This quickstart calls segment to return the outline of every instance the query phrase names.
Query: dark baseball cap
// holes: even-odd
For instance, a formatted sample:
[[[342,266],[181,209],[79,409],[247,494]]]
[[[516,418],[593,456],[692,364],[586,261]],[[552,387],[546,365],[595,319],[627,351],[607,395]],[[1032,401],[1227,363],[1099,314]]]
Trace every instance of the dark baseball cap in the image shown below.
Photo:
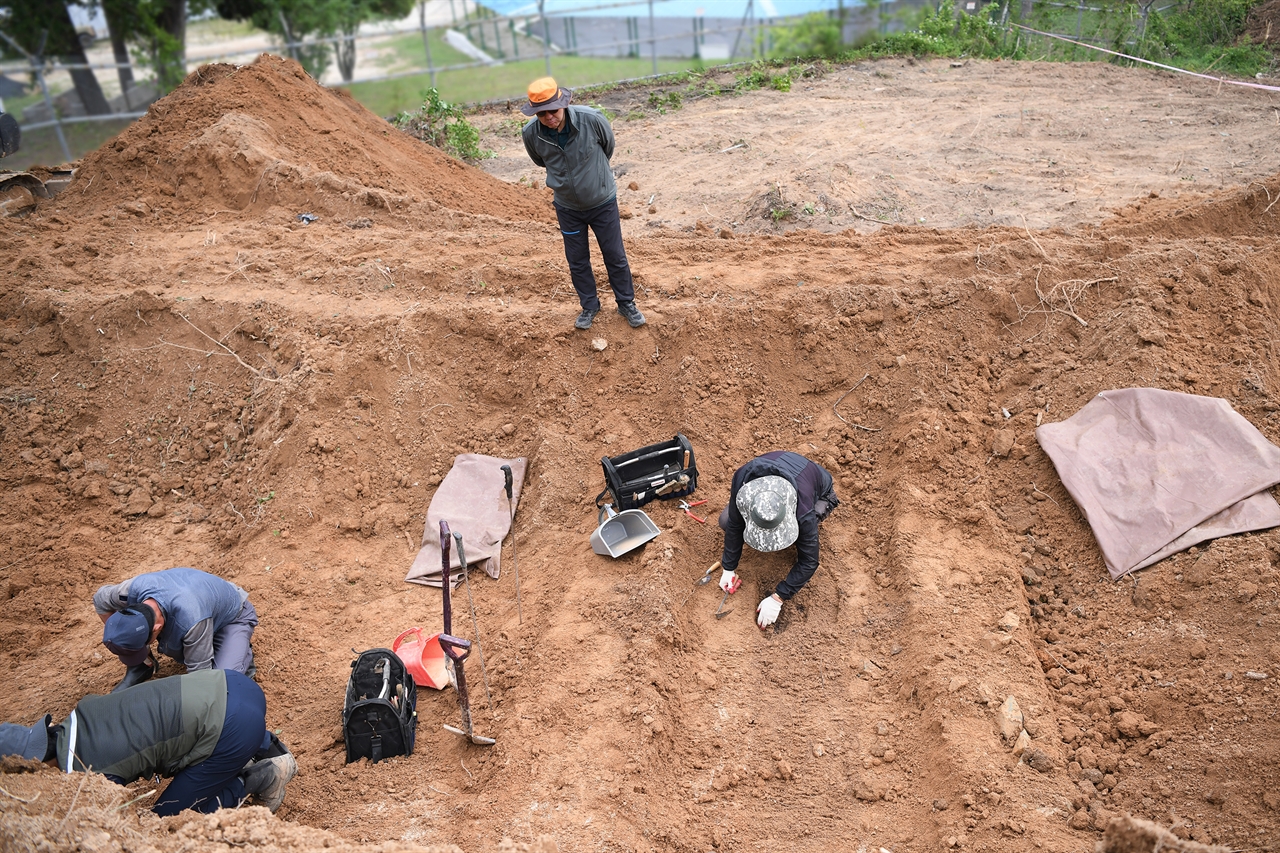
[[[114,613],[107,620],[104,626],[103,643],[126,651],[137,651],[147,647],[150,641],[155,619],[155,615],[151,608],[143,604]]]

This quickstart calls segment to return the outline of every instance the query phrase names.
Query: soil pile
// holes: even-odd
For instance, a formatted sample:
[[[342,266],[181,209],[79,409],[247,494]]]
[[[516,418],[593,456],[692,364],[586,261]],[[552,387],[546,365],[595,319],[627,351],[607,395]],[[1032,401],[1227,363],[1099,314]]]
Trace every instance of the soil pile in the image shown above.
[[[1275,132],[1266,96],[1104,66],[1062,69],[1028,64],[880,62],[834,69],[785,93],[764,91],[616,122],[627,243],[649,324],[635,331],[609,310],[581,335],[558,236],[544,210],[507,219],[477,215],[466,188],[503,185],[445,161],[420,184],[458,188],[427,217],[342,195],[380,186],[363,171],[341,187],[290,181],[239,206],[165,194],[181,217],[114,208],[105,165],[132,145],[167,154],[174,175],[214,119],[164,133],[157,126],[83,164],[82,183],[0,234],[0,483],[0,646],[8,680],[0,718],[28,722],[116,684],[123,670],[103,649],[90,599],[98,584],[173,565],[196,565],[244,586],[262,617],[254,642],[270,724],[295,751],[301,768],[280,811],[155,820],[145,811],[155,786],[140,781],[107,803],[101,785],[44,773],[3,775],[5,820],[37,820],[48,850],[174,848],[210,853],[232,846],[456,845],[468,853],[527,845],[573,850],[1083,850],[1124,813],[1154,821],[1180,840],[1253,848],[1280,834],[1280,726],[1271,711],[1280,659],[1280,530],[1216,540],[1112,584],[1089,530],[1033,437],[1037,424],[1068,417],[1102,389],[1142,385],[1223,397],[1273,441],[1280,441],[1280,177],[1258,156]],[[459,452],[530,459],[516,525],[524,621],[519,620],[509,542],[500,579],[471,576],[485,666],[468,664],[477,730],[498,744],[475,747],[440,727],[459,720],[455,695],[423,690],[415,755],[346,766],[339,717],[352,650],[388,645],[406,627],[441,628],[439,592],[404,582],[434,490]],[[720,554],[721,536],[666,502],[646,507],[663,534],[615,561],[591,553],[601,459],[681,431],[695,444],[708,519],[721,511],[736,467],[767,449],[794,448],[832,470],[843,505],[822,526],[822,567],[767,634],[754,627],[753,607],[790,569],[791,553],[744,555],[733,614],[716,620],[717,588],[692,584]],[[297,162],[345,143],[341,127],[276,138]],[[904,224],[880,225],[844,213],[880,191]],[[331,96],[265,59],[253,71],[296,87],[301,104]],[[485,127],[492,148],[517,145],[512,117],[496,112]],[[532,207],[516,158],[502,150],[492,165]],[[795,203],[793,216],[748,215],[770,190]],[[874,97],[894,120],[878,131],[850,104]],[[297,186],[314,188],[315,223],[296,221]],[[269,126],[280,106],[269,101],[249,122]]]
[[[531,190],[502,183],[399,132],[343,92],[318,86],[296,63],[265,54],[248,66],[210,65],[193,72],[175,92],[153,105],[145,116],[112,141],[85,158],[69,191],[79,216],[122,211],[141,217],[177,214],[188,220],[279,206],[320,215],[354,218],[373,209],[430,215],[438,206],[465,213],[501,212],[504,218],[547,220],[545,199]]]

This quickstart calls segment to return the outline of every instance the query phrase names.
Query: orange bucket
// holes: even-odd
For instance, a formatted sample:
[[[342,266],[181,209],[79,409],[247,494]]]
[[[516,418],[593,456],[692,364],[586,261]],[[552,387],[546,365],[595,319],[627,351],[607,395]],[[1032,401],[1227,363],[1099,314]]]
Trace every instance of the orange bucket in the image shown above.
[[[444,652],[438,641],[439,632],[428,635],[424,639],[421,627],[413,627],[400,634],[392,644],[392,651],[400,658],[418,686],[444,690],[449,684]]]

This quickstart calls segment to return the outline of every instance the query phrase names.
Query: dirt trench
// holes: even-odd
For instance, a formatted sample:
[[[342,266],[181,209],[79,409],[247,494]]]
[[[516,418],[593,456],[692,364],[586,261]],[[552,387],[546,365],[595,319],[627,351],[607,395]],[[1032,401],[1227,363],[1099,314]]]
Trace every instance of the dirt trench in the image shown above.
[[[198,74],[136,126],[84,162],[67,193],[0,232],[8,289],[0,298],[1,634],[9,674],[0,717],[29,723],[119,679],[88,601],[98,584],[173,565],[196,565],[244,586],[263,618],[254,639],[270,722],[295,751],[301,768],[277,817],[257,810],[159,820],[144,810],[155,786],[142,780],[126,789],[7,762],[0,804],[14,849],[187,849],[205,853],[244,843],[283,848],[653,850],[1081,850],[1124,813],[1156,821],[1182,840],[1254,847],[1276,834],[1277,724],[1271,712],[1280,538],[1275,530],[1212,542],[1112,584],[1087,526],[1033,438],[1036,424],[1066,418],[1103,389],[1142,385],[1223,397],[1275,442],[1280,436],[1276,339],[1280,177],[1264,174],[1193,197],[1175,187],[1115,199],[1106,217],[1077,221],[1068,207],[1034,230],[1010,207],[999,225],[799,227],[770,219],[735,229],[736,210],[652,225],[628,219],[628,246],[649,324],[635,331],[607,310],[588,335],[569,328],[575,310],[544,191],[455,163],[384,128],[346,99],[312,85],[284,60]],[[415,755],[346,766],[339,718],[351,650],[386,645],[407,626],[439,629],[439,592],[404,583],[434,489],[464,451],[530,459],[516,526],[524,622],[518,619],[510,542],[500,580],[472,575],[486,668],[470,665],[477,727],[498,739],[490,749],[469,745],[440,728],[458,715],[452,693],[422,692]],[[720,555],[718,531],[661,502],[645,508],[664,533],[616,561],[591,553],[601,459],[679,433],[694,442],[709,519],[721,510],[734,468],[764,450],[794,448],[833,470],[843,504],[823,526],[822,567],[767,634],[754,627],[754,605],[790,568],[787,554],[747,554],[731,615],[716,621],[717,590],[691,583]],[[1149,103],[1162,78],[1081,67],[1104,90]],[[1250,145],[1267,113],[1241,94],[1233,144]],[[882,63],[842,70],[876,83],[918,73],[914,65]],[[1048,97],[1057,70],[1018,65],[1018,85]],[[618,121],[619,150],[659,141],[653,127]],[[914,97],[954,69],[942,63],[905,88]],[[759,184],[730,162],[720,183]],[[969,86],[1010,72],[974,65]],[[1026,199],[1041,197],[1029,166]]]

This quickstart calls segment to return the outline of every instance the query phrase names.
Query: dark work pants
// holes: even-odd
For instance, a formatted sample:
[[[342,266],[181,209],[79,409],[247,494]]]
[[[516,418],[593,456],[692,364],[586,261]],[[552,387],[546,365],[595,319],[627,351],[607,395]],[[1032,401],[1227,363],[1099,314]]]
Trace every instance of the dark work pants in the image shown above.
[[[573,210],[555,205],[571,278],[582,308],[593,312],[600,310],[595,277],[591,267],[588,228],[594,232],[616,300],[620,302],[634,301],[633,280],[623,245],[618,204],[615,198],[597,207],[583,211]]]
[[[270,746],[270,738],[265,725],[266,699],[260,687],[248,677],[229,669],[226,673],[227,687],[227,707],[222,731],[214,752],[201,762],[183,769],[176,774],[152,810],[160,816],[174,815],[188,808],[201,813],[208,813],[223,807],[235,808],[244,799],[246,792],[240,775],[246,763],[260,750]]]

